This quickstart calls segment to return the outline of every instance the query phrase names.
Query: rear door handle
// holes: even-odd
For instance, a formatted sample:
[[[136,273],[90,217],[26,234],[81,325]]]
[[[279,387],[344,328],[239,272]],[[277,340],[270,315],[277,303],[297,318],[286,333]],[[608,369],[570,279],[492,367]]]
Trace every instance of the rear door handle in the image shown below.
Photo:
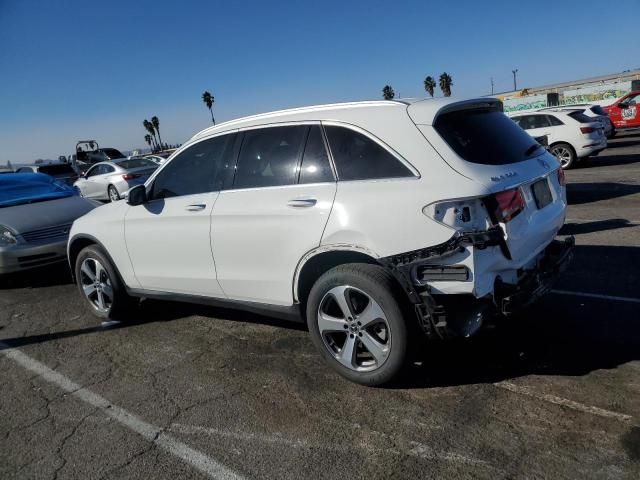
[[[192,205],[188,205],[186,208],[187,211],[198,211],[202,210],[206,208],[206,204],[190,204]]]
[[[312,207],[317,203],[317,199],[315,198],[306,197],[304,198],[297,198],[289,200],[287,203],[288,206],[297,208]]]

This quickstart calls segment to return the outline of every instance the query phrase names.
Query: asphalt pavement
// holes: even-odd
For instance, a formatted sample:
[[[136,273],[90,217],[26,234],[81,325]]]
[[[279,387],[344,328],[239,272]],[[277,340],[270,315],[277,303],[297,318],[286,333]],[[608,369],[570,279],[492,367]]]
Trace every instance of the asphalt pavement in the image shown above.
[[[0,279],[0,478],[40,479],[201,478],[293,479],[308,478],[621,478],[640,479],[640,135],[613,139],[605,152],[567,172],[569,206],[567,223],[562,233],[576,235],[575,260],[551,293],[532,308],[471,339],[430,344],[393,388],[366,388],[345,381],[321,362],[303,326],[243,312],[145,300],[138,316],[129,323],[102,325],[86,311],[63,266]]]

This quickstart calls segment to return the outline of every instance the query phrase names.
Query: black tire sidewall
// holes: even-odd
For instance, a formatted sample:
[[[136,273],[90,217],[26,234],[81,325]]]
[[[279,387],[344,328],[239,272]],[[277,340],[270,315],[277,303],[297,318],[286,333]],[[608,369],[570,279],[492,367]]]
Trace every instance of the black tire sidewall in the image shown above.
[[[307,301],[306,317],[311,339],[325,361],[341,375],[351,381],[361,384],[371,386],[382,385],[391,381],[399,372],[405,363],[408,347],[408,338],[407,327],[401,306],[398,301],[398,294],[395,281],[382,267],[376,265],[362,264],[349,264],[336,267],[323,274],[316,282],[312,288]],[[317,321],[317,313],[320,303],[326,292],[332,288],[341,285],[347,285],[360,289],[372,297],[380,306],[386,315],[391,333],[391,350],[388,357],[381,367],[369,372],[358,372],[350,369],[339,363],[327,349],[320,334]]]
[[[123,284],[114,266],[107,256],[99,246],[95,245],[91,245],[83,249],[77,256],[74,269],[76,282],[79,291],[87,307],[91,313],[101,319],[122,321],[126,319],[125,315],[130,309],[132,305],[132,299],[127,294]],[[111,308],[108,312],[101,312],[96,310],[84,293],[82,288],[80,267],[86,258],[93,258],[100,262],[105,269],[109,277],[113,291],[114,296]]]

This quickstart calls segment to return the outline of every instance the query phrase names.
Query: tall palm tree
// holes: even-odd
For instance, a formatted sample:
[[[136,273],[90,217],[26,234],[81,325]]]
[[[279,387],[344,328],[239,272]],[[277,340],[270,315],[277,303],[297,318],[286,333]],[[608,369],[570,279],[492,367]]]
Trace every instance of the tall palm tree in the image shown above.
[[[152,138],[151,135],[147,134],[144,137],[144,138],[146,142],[150,147],[150,148],[153,152]]]
[[[432,97],[434,96],[434,90],[437,85],[435,80],[432,76],[427,76],[424,81],[424,87],[426,92]]]
[[[382,90],[383,98],[386,100],[391,100],[395,97],[395,93],[393,89],[390,85],[385,85],[385,86]]]
[[[451,96],[451,87],[453,84],[451,76],[445,72],[440,75],[439,80],[439,84],[440,88],[442,91],[444,96],[447,97]]]
[[[151,122],[154,128],[157,133],[160,146],[161,149],[164,149],[160,134],[159,125],[159,120],[157,116],[153,116],[151,119]]]
[[[210,112],[213,124],[215,125],[215,120],[212,112],[212,108],[215,100],[213,94],[212,96],[210,92],[206,91],[202,93],[202,99],[205,104],[209,110]]]
[[[154,145],[153,149],[154,151],[158,150],[158,147],[155,135],[155,129],[152,123],[145,119],[143,123],[144,128],[148,131],[152,138]]]

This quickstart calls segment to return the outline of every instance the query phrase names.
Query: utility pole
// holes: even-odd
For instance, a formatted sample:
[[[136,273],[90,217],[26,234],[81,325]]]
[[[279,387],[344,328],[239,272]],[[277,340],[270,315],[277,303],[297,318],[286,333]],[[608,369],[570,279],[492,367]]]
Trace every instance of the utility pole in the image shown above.
[[[514,69],[516,70],[512,70],[513,76],[514,87],[514,91],[518,90],[517,89],[517,86],[516,75],[518,71],[518,69]]]
[[[494,93],[494,82],[492,77],[490,78],[491,86],[491,95],[495,94]]]

